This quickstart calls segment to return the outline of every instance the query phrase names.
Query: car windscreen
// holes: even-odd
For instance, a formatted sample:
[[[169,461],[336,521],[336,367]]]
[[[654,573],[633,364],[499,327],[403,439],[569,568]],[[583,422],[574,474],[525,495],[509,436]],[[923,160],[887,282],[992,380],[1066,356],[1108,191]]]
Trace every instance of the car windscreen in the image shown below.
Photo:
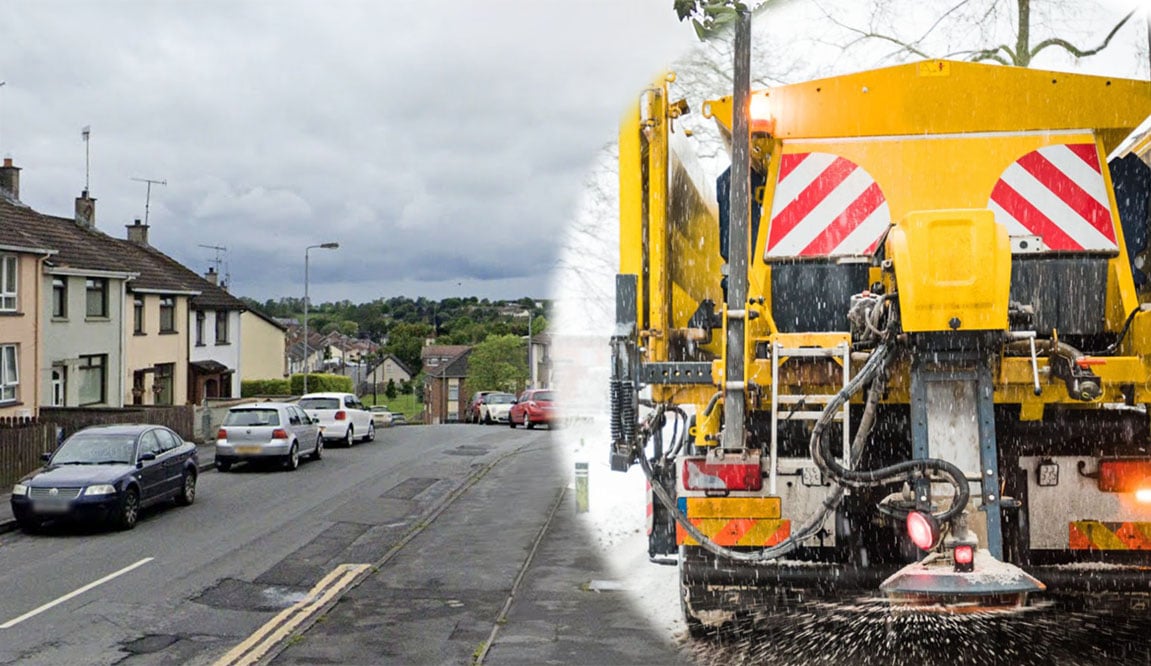
[[[108,464],[115,463],[134,464],[136,433],[77,433],[65,441],[52,457],[52,464]]]
[[[319,397],[302,399],[297,404],[302,408],[306,410],[336,410],[341,408],[341,402],[339,398],[328,398]]]
[[[225,426],[276,426],[280,425],[280,418],[277,410],[271,409],[232,409],[227,415],[223,424]]]
[[[494,394],[486,397],[485,399],[488,404],[510,404],[515,397],[510,394]]]
[[[553,401],[553,392],[549,391],[543,391],[535,393],[531,398],[536,401],[545,401],[549,402]]]

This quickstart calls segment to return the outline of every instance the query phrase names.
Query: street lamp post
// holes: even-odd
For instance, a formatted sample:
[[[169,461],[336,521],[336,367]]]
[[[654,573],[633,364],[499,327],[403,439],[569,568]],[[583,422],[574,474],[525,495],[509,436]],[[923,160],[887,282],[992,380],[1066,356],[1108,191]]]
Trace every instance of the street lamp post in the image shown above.
[[[308,377],[309,369],[308,356],[309,352],[308,347],[308,328],[309,306],[309,253],[311,249],[339,249],[339,244],[335,242],[329,242],[320,244],[307,246],[305,250],[305,279],[304,284],[305,288],[304,303],[303,340],[304,345],[303,352],[303,363],[304,367],[303,382],[303,394],[308,394]]]

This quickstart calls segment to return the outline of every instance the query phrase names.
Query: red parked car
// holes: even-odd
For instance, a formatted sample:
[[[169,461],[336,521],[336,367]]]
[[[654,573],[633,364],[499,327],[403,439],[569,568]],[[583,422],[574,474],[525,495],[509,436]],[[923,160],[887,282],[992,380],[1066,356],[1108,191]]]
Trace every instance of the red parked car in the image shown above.
[[[523,425],[531,430],[536,424],[552,424],[554,417],[553,402],[553,391],[548,389],[529,389],[521,393],[509,410],[509,426],[514,429],[517,425]]]

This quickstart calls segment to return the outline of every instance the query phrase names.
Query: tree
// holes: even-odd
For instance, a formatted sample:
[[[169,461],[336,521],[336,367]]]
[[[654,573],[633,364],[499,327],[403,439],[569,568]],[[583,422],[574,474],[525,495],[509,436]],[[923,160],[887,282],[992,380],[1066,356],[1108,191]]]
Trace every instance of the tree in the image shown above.
[[[1134,9],[1119,17],[1111,16],[1103,31],[1096,29],[1097,23],[1081,20],[1079,3],[1050,2],[1042,3],[1031,0],[1015,0],[1014,5],[1000,0],[953,0],[942,11],[931,9],[931,20],[919,21],[909,20],[908,4],[889,0],[875,0],[868,26],[859,27],[841,19],[843,10],[824,9],[826,18],[853,36],[843,47],[846,52],[865,41],[892,44],[897,48],[887,56],[891,59],[901,59],[907,56],[922,58],[960,58],[975,62],[991,62],[1028,68],[1038,55],[1050,48],[1077,59],[1095,55],[1108,48],[1115,36],[1132,18]],[[1037,29],[1044,30],[1048,35],[1036,42],[1032,32]],[[1075,45],[1074,40],[1090,40],[1089,45]],[[917,34],[910,32],[920,26]]]
[[[388,344],[384,348],[385,353],[393,354],[398,358],[408,367],[414,369],[420,369],[422,365],[420,353],[426,339],[432,336],[432,328],[429,324],[417,323],[402,323],[394,326],[389,334]]]
[[[468,375],[467,382],[470,390],[496,390],[514,392],[524,385],[528,375],[526,342],[521,338],[513,335],[496,336],[492,335],[474,347],[468,358]]]
[[[387,383],[385,391],[385,395],[389,400],[393,400],[397,397],[398,393],[397,386],[394,378],[390,378]]]

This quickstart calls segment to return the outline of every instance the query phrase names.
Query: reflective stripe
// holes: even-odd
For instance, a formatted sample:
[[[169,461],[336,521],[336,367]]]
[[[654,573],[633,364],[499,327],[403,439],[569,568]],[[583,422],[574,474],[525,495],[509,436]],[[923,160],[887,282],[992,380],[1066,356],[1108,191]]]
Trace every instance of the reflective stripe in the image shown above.
[[[1151,522],[1104,522],[1088,520],[1071,522],[1069,526],[1069,550],[1151,550]]]

